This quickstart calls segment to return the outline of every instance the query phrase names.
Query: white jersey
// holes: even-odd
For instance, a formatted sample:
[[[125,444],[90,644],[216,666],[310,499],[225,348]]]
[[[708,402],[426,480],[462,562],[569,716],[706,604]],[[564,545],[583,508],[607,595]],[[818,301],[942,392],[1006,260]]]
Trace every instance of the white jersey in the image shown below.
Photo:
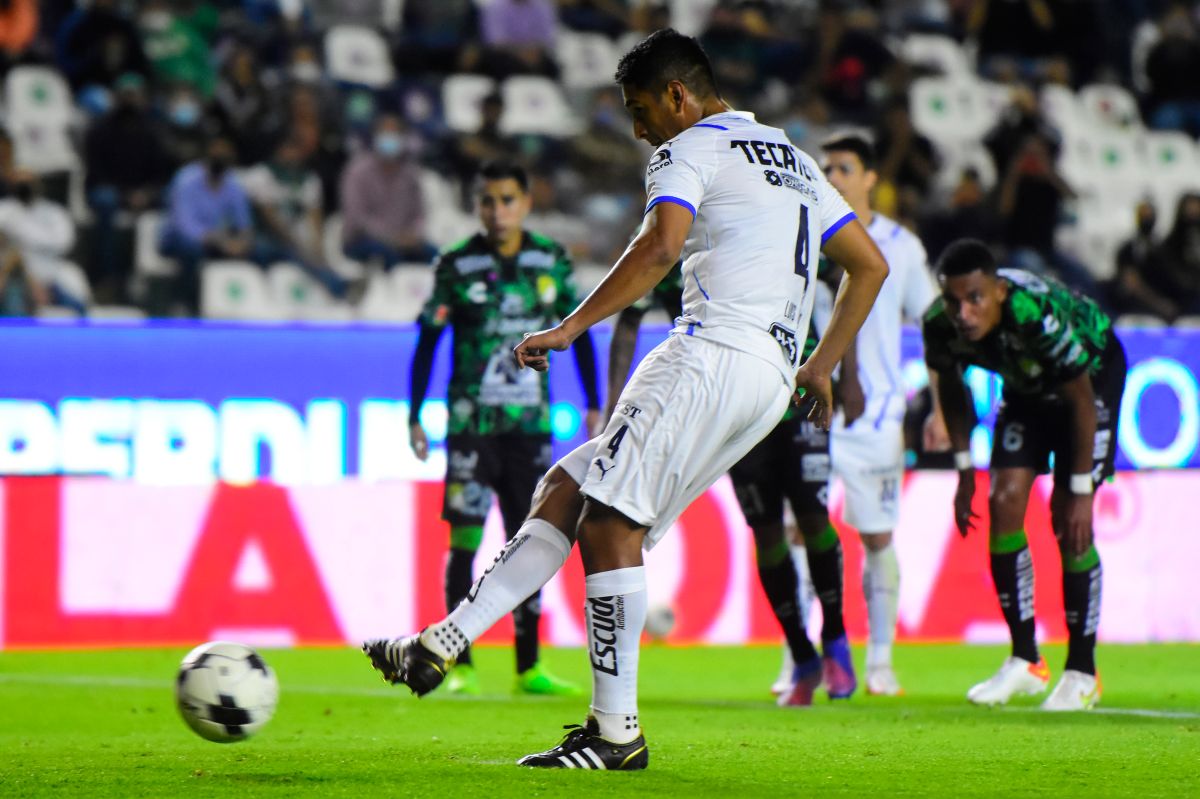
[[[684,247],[682,313],[672,334],[698,337],[760,357],[776,366],[789,385],[797,369],[812,310],[819,248],[841,227],[856,217],[810,156],[791,144],[782,130],[757,123],[751,114],[727,112],[710,116],[660,146],[649,162],[646,181],[647,210],[660,203],[673,202],[691,211],[695,219]]]
[[[901,367],[901,336],[903,319],[919,320],[935,297],[935,290],[924,247],[914,234],[890,218],[875,212],[867,230],[887,261],[890,271],[871,310],[857,336],[858,375],[866,398],[865,412],[853,428],[869,425],[877,429],[888,423],[902,420],[905,408],[905,390]]]

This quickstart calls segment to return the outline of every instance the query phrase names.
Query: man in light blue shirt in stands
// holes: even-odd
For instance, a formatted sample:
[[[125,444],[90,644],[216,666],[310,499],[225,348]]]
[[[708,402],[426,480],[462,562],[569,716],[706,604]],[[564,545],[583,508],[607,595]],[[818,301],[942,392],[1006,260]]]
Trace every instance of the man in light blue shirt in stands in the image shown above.
[[[167,191],[167,210],[160,245],[161,254],[178,260],[180,269],[177,297],[194,316],[199,308],[199,268],[204,258],[250,259],[254,241],[251,208],[247,194],[231,170],[235,156],[231,141],[217,136],[208,143],[204,160],[185,165],[174,177]]]

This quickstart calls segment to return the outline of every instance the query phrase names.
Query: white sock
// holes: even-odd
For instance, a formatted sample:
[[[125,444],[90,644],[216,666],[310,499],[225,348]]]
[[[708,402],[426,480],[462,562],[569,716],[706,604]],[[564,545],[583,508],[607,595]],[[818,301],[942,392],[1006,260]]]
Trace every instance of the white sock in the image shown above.
[[[637,706],[637,674],[640,640],[646,617],[647,599],[644,567],[638,566],[597,573],[586,577],[586,599],[585,613],[593,678],[592,714],[599,724],[601,737],[616,743],[627,743],[641,735]]]
[[[516,535],[501,551],[493,563],[475,583],[465,599],[442,621],[428,627],[421,635],[421,642],[438,656],[452,660],[501,618],[544,586],[564,564],[571,551],[572,544],[564,534],[548,522],[534,518],[525,521]]]
[[[894,546],[890,544],[877,552],[867,549],[863,573],[863,590],[868,612],[869,634],[866,662],[867,668],[878,667],[890,667],[892,660],[892,646],[894,641],[898,610],[899,568]]]
[[[810,611],[815,593],[810,575],[805,547],[798,545],[789,545],[789,549],[798,577],[797,605],[802,629],[806,630]]]

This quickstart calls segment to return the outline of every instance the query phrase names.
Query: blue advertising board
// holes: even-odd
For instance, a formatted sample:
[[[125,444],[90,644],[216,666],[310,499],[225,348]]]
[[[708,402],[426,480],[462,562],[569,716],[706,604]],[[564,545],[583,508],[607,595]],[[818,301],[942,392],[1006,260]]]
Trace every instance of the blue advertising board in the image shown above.
[[[439,347],[431,391],[421,416],[435,446],[432,459],[418,463],[408,448],[409,369],[416,339],[415,326],[319,325],[264,325],[153,321],[125,324],[7,322],[0,326],[0,474],[101,474],[150,482],[191,483],[222,479],[236,482],[267,478],[286,483],[322,483],[353,477],[369,480],[436,478],[444,467],[445,387],[448,374],[449,336]],[[1129,356],[1130,369],[1120,426],[1118,469],[1200,467],[1200,330],[1121,330]],[[559,454],[584,441],[581,387],[572,356],[556,353],[551,370],[555,449]],[[981,423],[972,440],[975,461],[986,464],[991,442],[990,428],[999,394],[999,379],[978,369],[968,373]],[[927,382],[916,331],[907,330],[903,340],[904,374],[911,394]],[[665,327],[643,330],[638,357],[664,338]],[[594,330],[602,376],[606,370],[609,330]]]

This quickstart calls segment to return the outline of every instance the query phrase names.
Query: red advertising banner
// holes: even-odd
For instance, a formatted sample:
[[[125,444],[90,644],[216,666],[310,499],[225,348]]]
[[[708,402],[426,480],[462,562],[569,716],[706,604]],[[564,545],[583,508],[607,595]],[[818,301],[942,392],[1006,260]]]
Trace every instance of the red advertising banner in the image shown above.
[[[408,633],[443,615],[442,579],[448,528],[440,519],[441,483],[344,481],[327,485],[284,488],[270,483],[157,486],[99,478],[14,477],[0,480],[0,648],[183,645],[226,636],[261,645],[353,643],[365,637]],[[1109,641],[1200,641],[1200,593],[1194,590],[1194,564],[1200,563],[1200,539],[1185,522],[1189,495],[1200,490],[1200,472],[1125,473],[1097,495],[1096,530],[1106,572],[1100,636]],[[678,616],[671,642],[739,643],[779,640],[778,630],[756,578],[752,539],[725,480],[692,505],[660,545],[647,555],[651,604],[670,604]],[[906,478],[896,539],[901,572],[900,640],[999,641],[1007,637],[991,585],[985,537],[981,532],[962,540],[953,529],[951,503],[956,477],[922,472]],[[1064,637],[1058,557],[1044,506],[1050,483],[1039,480],[1027,522],[1037,574],[1037,617],[1043,638]],[[543,639],[563,646],[583,643],[583,580],[575,554],[544,592]],[[847,622],[852,638],[865,634],[865,611],[861,594],[861,548],[855,535],[837,522],[846,552]],[[491,518],[475,569],[483,570],[503,541],[497,518]],[[484,641],[510,641],[511,625],[506,619]],[[981,476],[976,509],[986,518],[986,476]],[[841,495],[835,486],[831,510],[840,518]]]

